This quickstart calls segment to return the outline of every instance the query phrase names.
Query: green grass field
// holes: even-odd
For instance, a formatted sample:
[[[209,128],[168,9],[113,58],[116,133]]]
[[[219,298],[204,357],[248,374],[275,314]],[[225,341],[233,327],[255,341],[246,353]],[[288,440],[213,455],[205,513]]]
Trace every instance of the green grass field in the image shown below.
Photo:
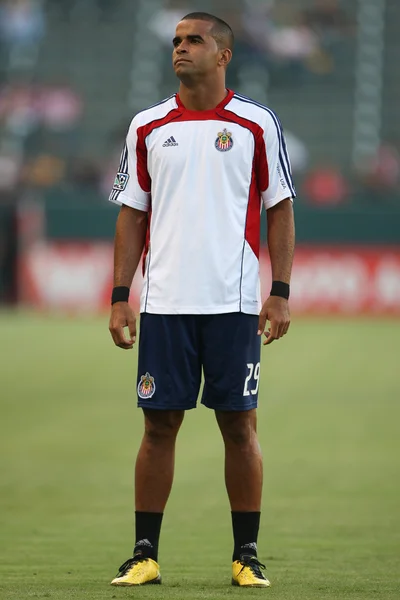
[[[135,352],[123,352],[113,346],[107,330],[107,319],[68,319],[12,313],[0,314],[1,357],[0,600],[51,599],[56,600],[149,598],[190,600],[267,595],[275,600],[400,599],[400,322],[385,320],[295,320],[286,339],[264,349],[260,393],[259,430],[265,461],[265,480],[262,525],[259,542],[261,560],[266,561],[273,586],[270,590],[243,590],[230,587],[230,563],[232,544],[229,509],[223,482],[223,450],[212,413],[201,407],[188,414],[179,438],[175,484],[165,516],[160,551],[164,585],[137,589],[116,589],[108,586],[119,565],[131,554],[133,539],[133,465],[142,430],[142,415],[135,407]]]

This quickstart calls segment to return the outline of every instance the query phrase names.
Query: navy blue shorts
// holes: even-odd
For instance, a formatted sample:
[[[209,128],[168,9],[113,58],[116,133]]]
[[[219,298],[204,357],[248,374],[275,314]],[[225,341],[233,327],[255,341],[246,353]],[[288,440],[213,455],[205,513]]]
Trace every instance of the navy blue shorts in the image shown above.
[[[226,411],[240,411],[253,409],[257,406],[260,369],[260,358],[261,338],[257,335],[258,323],[258,316],[241,313],[232,313],[212,315],[161,315],[145,313],[141,315],[137,390],[139,407],[164,410],[186,410],[195,408],[201,384],[202,372],[204,377],[204,388],[201,402],[210,409]]]

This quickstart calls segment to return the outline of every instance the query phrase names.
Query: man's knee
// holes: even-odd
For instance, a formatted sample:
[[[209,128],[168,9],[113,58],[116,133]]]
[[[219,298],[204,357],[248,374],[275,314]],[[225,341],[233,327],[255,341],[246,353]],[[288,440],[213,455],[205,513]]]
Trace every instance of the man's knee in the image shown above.
[[[231,412],[217,412],[216,415],[219,426],[225,442],[237,446],[245,447],[253,443],[256,438],[256,415],[255,411]]]
[[[184,411],[164,411],[144,409],[145,423],[145,437],[152,443],[161,443],[167,441],[174,441],[178,433],[184,417]]]

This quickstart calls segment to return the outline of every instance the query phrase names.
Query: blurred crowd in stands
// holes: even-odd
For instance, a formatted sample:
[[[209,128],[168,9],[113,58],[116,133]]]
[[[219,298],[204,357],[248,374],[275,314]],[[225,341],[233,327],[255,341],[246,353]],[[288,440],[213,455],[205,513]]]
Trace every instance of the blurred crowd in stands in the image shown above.
[[[80,149],[80,123],[86,109],[85,100],[67,77],[60,76],[58,81],[39,81],[35,64],[40,60],[40,46],[48,28],[46,6],[41,0],[0,0],[0,203],[11,202],[24,192],[39,192],[56,196],[59,190],[79,192],[79,196],[103,201],[112,184],[129,117],[121,119],[121,127],[105,133],[109,147],[103,157],[82,155]],[[305,82],[317,82],[334,73],[343,58],[344,42],[355,37],[355,23],[339,0],[312,0],[293,11],[293,3],[273,1],[232,0],[219,15],[231,22],[236,34],[236,69],[245,64],[260,64],[268,74],[270,87],[282,87],[289,94]],[[318,206],[335,206],[352,201],[359,195],[374,202],[378,196],[387,201],[400,195],[400,168],[399,141],[383,142],[375,157],[358,169],[345,172],[334,164],[311,164],[307,144],[291,131],[285,131],[300,201]],[[193,9],[189,2],[174,0],[153,17],[149,27],[167,49],[171,47],[171,31],[181,16]],[[51,0],[52,10],[60,18],[70,22],[79,17],[80,0]],[[111,19],[118,0],[87,0],[96,9],[99,20]],[[204,2],[204,10],[212,10],[212,3]]]
[[[272,84],[297,83],[308,73],[325,74],[335,70],[335,56],[339,55],[344,38],[353,33],[354,26],[338,0],[310,0],[309,6],[303,9],[293,10],[293,3],[265,0],[261,1],[247,0],[240,2],[223,3],[226,8],[220,12],[220,16],[228,21],[234,29],[236,38],[235,51],[235,62],[244,64],[259,63],[267,68]],[[170,47],[170,31],[181,15],[191,11],[192,5],[184,0],[173,0],[168,7],[158,13],[152,23],[152,30]]]

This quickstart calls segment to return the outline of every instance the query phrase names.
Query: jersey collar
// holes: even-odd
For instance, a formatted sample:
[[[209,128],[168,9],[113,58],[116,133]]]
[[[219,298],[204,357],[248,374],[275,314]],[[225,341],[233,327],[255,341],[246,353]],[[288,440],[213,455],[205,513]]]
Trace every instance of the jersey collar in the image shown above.
[[[180,111],[189,113],[202,115],[213,114],[217,111],[225,108],[225,107],[232,99],[234,95],[233,91],[227,88],[227,94],[223,100],[213,109],[208,110],[204,111],[193,111],[186,109],[182,102],[180,98],[179,93],[176,94],[176,100],[178,107]]]

